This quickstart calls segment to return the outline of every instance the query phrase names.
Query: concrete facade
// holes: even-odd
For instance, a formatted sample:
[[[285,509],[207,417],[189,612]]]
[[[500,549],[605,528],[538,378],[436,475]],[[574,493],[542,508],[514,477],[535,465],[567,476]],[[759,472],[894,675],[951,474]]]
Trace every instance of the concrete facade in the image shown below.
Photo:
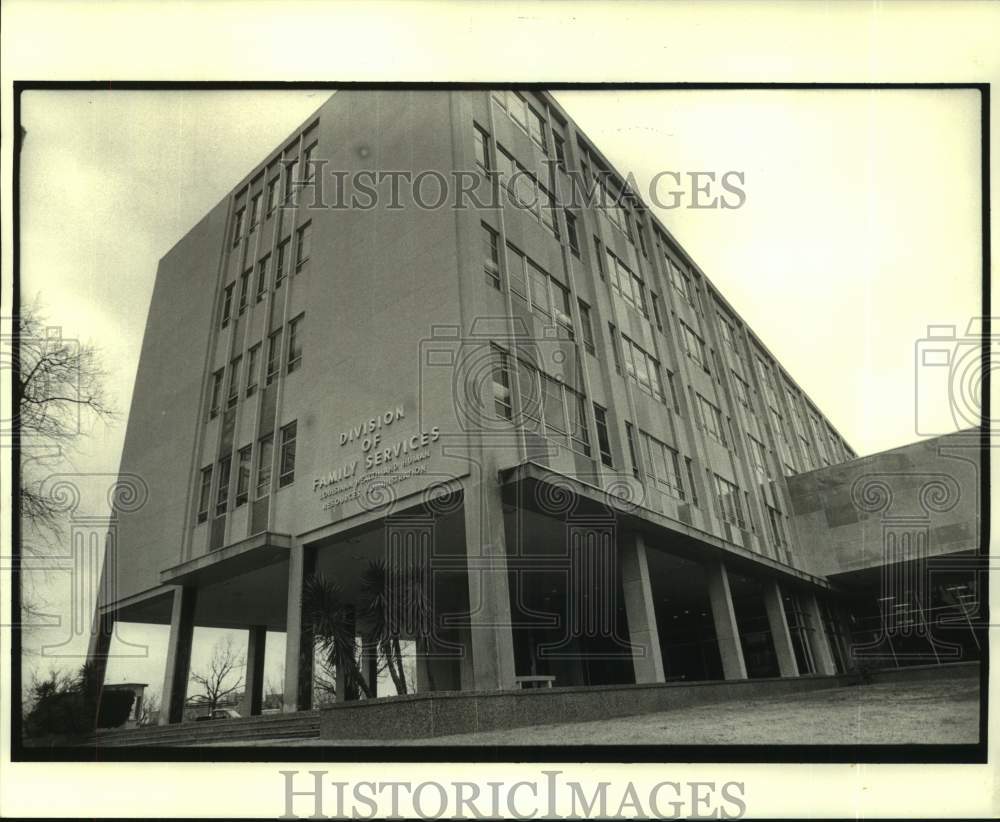
[[[366,562],[401,557],[433,570],[434,627],[418,660],[417,689],[494,691],[539,684],[578,686],[747,677],[750,656],[788,677],[798,673],[781,595],[792,592],[803,601],[822,674],[839,670],[826,638],[825,609],[836,611],[831,559],[815,538],[817,514],[795,509],[797,473],[816,480],[856,455],[661,223],[630,193],[619,206],[573,202],[573,180],[601,178],[617,195],[622,179],[549,94],[541,92],[339,91],[243,179],[159,264],[121,466],[149,483],[149,503],[120,517],[113,581],[99,610],[103,619],[171,624],[162,721],[178,721],[187,681],[192,625],[250,630],[253,663],[260,666],[266,630],[286,632],[284,710],[310,708],[314,640],[302,597],[315,574],[335,579],[359,602]],[[430,172],[465,181],[467,193],[496,206],[421,207],[436,191]],[[512,198],[531,174],[562,207],[525,208]],[[417,191],[372,174],[398,171],[432,180]],[[739,620],[728,571],[750,577]],[[259,711],[259,669],[254,667],[246,708]],[[342,189],[344,174],[378,196]],[[338,677],[338,699],[350,690]]]

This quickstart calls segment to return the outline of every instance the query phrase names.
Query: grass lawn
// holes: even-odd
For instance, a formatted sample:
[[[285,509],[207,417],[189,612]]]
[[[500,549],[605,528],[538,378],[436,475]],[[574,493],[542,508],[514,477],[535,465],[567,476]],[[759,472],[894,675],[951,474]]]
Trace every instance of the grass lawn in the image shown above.
[[[749,699],[621,718],[557,724],[411,740],[311,740],[288,741],[289,745],[538,745],[721,744],[891,744],[972,743],[978,742],[979,684],[973,677],[923,681],[882,683],[801,693],[779,697]]]

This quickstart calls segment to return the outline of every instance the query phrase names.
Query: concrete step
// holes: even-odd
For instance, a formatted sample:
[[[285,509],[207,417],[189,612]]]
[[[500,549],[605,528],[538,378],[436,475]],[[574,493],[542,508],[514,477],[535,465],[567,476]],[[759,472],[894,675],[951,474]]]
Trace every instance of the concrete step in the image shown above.
[[[140,746],[187,746],[219,741],[251,741],[271,739],[314,738],[319,736],[320,721],[318,712],[311,711],[295,714],[279,714],[239,719],[198,722],[188,722],[172,725],[119,730],[102,731],[90,737],[84,745],[97,747]]]

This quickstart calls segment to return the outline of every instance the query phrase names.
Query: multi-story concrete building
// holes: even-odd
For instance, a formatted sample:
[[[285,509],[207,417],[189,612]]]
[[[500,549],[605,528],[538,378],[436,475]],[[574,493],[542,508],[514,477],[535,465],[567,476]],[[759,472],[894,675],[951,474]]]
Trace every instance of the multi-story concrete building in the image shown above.
[[[113,620],[171,625],[161,715],[165,722],[181,717],[194,625],[249,630],[248,707],[259,709],[264,636],[268,630],[286,632],[285,708],[302,710],[311,700],[312,638],[302,587],[314,572],[336,580],[349,600],[359,598],[368,562],[403,558],[430,573],[434,624],[418,666],[417,689],[503,689],[525,684],[579,685],[831,673],[847,664],[843,615],[809,534],[790,523],[796,497],[785,477],[852,460],[850,447],[668,231],[549,94],[447,91],[339,91],[255,168],[162,259],[157,273],[125,441],[121,473],[140,477],[149,492],[145,504],[120,516],[92,649],[96,659],[107,649]],[[579,197],[581,181],[607,199]]]

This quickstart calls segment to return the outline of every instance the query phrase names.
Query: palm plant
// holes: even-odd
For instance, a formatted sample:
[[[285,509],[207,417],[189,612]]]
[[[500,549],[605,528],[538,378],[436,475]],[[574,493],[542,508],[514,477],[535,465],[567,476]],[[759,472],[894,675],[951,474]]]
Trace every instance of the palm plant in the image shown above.
[[[347,690],[358,689],[369,699],[373,696],[373,684],[366,680],[358,664],[359,651],[357,641],[353,606],[345,600],[341,586],[318,573],[306,580],[303,594],[304,612],[330,668],[344,673]]]
[[[421,566],[387,566],[384,560],[372,560],[361,576],[360,601],[356,619],[351,605],[345,601],[341,587],[319,574],[307,580],[304,595],[305,611],[329,666],[346,673],[348,690],[355,685],[370,699],[375,693],[375,683],[367,680],[359,663],[358,633],[362,638],[363,646],[373,649],[377,660],[375,674],[383,670],[388,671],[398,694],[407,694],[409,689],[403,663],[401,638],[414,636],[418,654],[429,654],[433,611],[426,569]],[[435,688],[432,671],[427,666],[428,684],[431,690]]]

